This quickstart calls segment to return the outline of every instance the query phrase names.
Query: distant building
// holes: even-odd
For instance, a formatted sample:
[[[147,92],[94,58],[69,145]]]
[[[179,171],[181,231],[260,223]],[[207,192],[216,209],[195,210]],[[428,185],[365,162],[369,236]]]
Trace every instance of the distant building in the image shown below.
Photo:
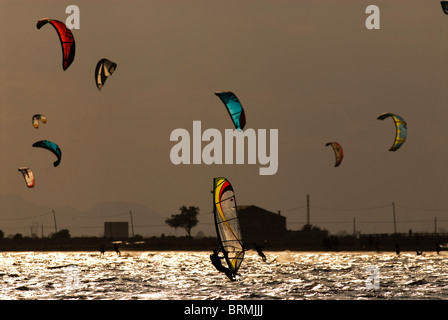
[[[274,213],[259,207],[253,205],[249,206],[238,206],[239,220],[244,242],[255,242],[260,243],[266,240],[277,239],[283,237],[286,233],[286,218],[279,213]]]
[[[105,222],[104,225],[104,237],[109,238],[128,238],[129,236],[129,229],[128,222]]]

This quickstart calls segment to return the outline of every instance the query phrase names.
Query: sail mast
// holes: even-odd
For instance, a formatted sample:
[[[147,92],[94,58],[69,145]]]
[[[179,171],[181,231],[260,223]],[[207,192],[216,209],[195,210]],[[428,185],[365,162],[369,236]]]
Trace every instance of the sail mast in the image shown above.
[[[215,194],[216,182],[216,178],[213,178],[212,198],[213,204],[213,213],[215,225],[216,232],[219,243],[219,246],[222,247],[222,245],[219,233],[217,221],[216,215],[216,211]]]

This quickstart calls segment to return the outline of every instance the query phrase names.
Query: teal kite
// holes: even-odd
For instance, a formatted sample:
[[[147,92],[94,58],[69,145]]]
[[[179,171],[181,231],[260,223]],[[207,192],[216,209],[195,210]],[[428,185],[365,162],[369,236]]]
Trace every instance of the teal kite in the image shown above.
[[[52,152],[57,158],[57,160],[53,163],[54,167],[57,167],[60,163],[62,155],[61,149],[60,149],[58,145],[53,142],[46,140],[36,141],[32,146],[35,147],[37,147],[46,149]]]
[[[246,123],[245,113],[243,108],[239,100],[235,94],[229,91],[225,92],[214,92],[222,101],[226,107],[229,114],[234,124],[235,128],[239,131],[243,130]]]

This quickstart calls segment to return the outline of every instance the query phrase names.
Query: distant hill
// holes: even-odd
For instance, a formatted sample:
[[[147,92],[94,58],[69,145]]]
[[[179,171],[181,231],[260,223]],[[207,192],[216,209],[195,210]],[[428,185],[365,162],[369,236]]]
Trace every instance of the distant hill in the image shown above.
[[[0,228],[4,233],[6,237],[13,234],[20,233],[24,235],[30,235],[33,224],[48,215],[51,214],[51,208],[43,206],[36,205],[26,201],[24,198],[19,195],[4,194],[0,194]]]
[[[116,201],[106,202],[97,204],[90,209],[84,211],[80,211],[71,207],[57,207],[53,208],[46,206],[37,205],[29,202],[19,195],[0,194],[0,228],[4,233],[6,237],[20,233],[24,236],[29,236],[33,233],[39,237],[42,235],[47,236],[55,231],[55,219],[57,230],[68,229],[71,236],[102,236],[104,231],[104,222],[109,221],[128,221],[130,226],[129,235],[132,235],[131,224],[131,217],[130,212],[132,212],[133,223],[134,227],[134,234],[139,234],[145,236],[159,236],[163,233],[168,234],[172,233],[173,229],[167,226],[164,222],[166,218],[160,215],[150,208],[142,204],[130,202]]]

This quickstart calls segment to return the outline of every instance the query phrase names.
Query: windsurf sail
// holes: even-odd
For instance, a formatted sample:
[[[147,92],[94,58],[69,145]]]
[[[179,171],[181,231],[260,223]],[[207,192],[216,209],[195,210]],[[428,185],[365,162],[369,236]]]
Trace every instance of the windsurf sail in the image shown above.
[[[213,190],[214,214],[215,224],[218,238],[221,246],[221,251],[224,253],[225,259],[230,269],[234,275],[236,275],[244,259],[244,251],[242,235],[239,222],[236,201],[233,188],[227,179],[222,177],[214,178],[214,192]]]

